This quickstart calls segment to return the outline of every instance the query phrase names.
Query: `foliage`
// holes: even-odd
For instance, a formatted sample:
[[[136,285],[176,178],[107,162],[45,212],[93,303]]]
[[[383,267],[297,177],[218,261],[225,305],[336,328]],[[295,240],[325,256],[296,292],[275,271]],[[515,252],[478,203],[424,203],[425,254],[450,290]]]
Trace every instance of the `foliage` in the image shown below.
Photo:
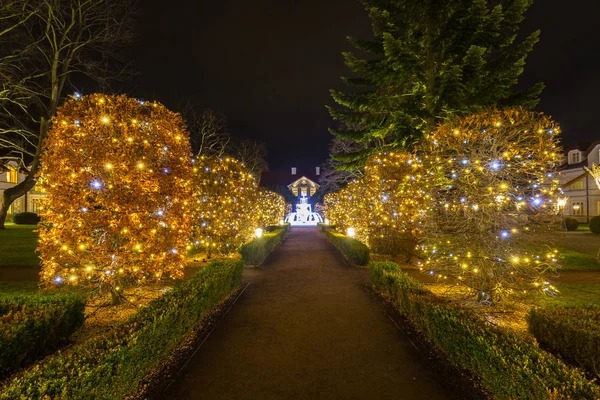
[[[40,218],[37,213],[29,212],[20,212],[22,213],[13,214],[11,219],[14,224],[21,225],[35,225],[40,222]]]
[[[554,307],[552,308],[544,308],[532,309],[528,317],[529,330],[544,347],[561,355],[564,359],[572,362],[590,371],[600,377],[600,307]]]
[[[49,296],[36,295],[26,296],[11,296],[1,295],[0,300],[0,377],[35,360],[40,358],[67,341],[70,337],[82,324],[84,320],[85,300],[80,297],[71,295]]]
[[[417,241],[422,238],[423,221],[427,195],[425,180],[426,176],[421,161],[411,154],[406,152],[391,152],[374,155],[369,159],[365,167],[364,184],[369,205],[369,245],[375,253],[385,254],[404,255],[407,260],[414,254]]]
[[[5,229],[0,231],[0,267],[27,267],[38,266],[40,261],[35,252],[38,242],[38,233],[36,232],[37,226],[33,225],[23,225],[7,224]]]
[[[132,40],[134,27],[132,16],[135,0],[90,0],[86,1],[56,0],[47,1],[35,0],[8,0],[0,3],[0,33],[2,44],[0,51],[0,70],[2,74],[2,83],[0,87],[0,159],[14,160],[25,174],[24,180],[0,194],[0,227],[2,229],[8,208],[13,201],[25,194],[35,186],[43,147],[55,113],[73,78],[83,79],[87,84],[96,82],[98,87],[105,88],[110,81],[124,76],[121,49]]]
[[[345,232],[349,228],[355,229],[357,239],[364,243],[368,243],[369,223],[369,215],[370,209],[368,203],[368,199],[365,195],[365,188],[362,180],[358,180],[350,183],[342,190],[325,195],[324,200],[324,217],[328,219],[330,224],[335,225],[340,232]]]
[[[595,216],[590,219],[589,227],[590,231],[596,234],[600,234],[600,216]]]
[[[370,256],[370,252],[369,248],[358,240],[339,233],[332,230],[324,230],[325,236],[334,247],[347,259],[354,265],[365,266],[369,264]]]
[[[243,245],[239,250],[245,265],[261,265],[269,255],[281,241],[286,232],[290,229],[288,223],[285,228],[281,228],[265,233],[259,238],[257,238],[250,242]]]
[[[252,238],[257,225],[258,216],[256,210],[258,199],[258,190],[256,181],[252,175],[241,162],[229,157],[215,157],[203,156],[196,160],[194,171],[195,175],[194,182],[195,189],[194,196],[194,223],[193,236],[195,246],[200,250],[206,251],[209,256],[215,251],[222,254],[229,254],[237,251],[240,246]]]
[[[192,191],[191,154],[187,134],[181,118],[158,103],[143,102],[124,96],[108,96],[97,94],[69,100],[60,108],[45,145],[40,178],[47,194],[43,214],[38,251],[42,260],[42,281],[49,286],[55,283],[90,284],[106,285],[117,290],[122,279],[132,279],[138,282],[182,277],[185,261],[185,251],[191,219],[189,210]]]
[[[519,336],[505,331],[485,322],[477,315],[435,296],[423,288],[419,282],[409,277],[392,263],[372,262],[371,267],[371,281],[377,290],[390,299],[398,310],[407,317],[438,350],[453,364],[476,378],[492,399],[597,399],[600,395],[600,387],[588,379],[577,369],[568,367],[560,360]]]
[[[574,231],[578,229],[579,223],[577,219],[573,218],[567,217],[564,221],[566,228],[569,231]]]
[[[285,207],[286,203],[284,197],[279,194],[262,188],[258,188],[258,200],[256,205],[258,217],[257,227],[265,227],[271,225],[279,225],[281,221],[283,221],[285,217]]]
[[[426,259],[425,268],[429,273],[451,278],[455,282],[470,288],[480,301],[495,302],[521,291],[533,289],[545,293],[554,291],[541,274],[558,266],[557,250],[550,249],[545,243],[558,220],[556,198],[559,182],[555,169],[558,165],[562,151],[558,144],[559,128],[549,117],[520,109],[500,110],[491,109],[481,113],[449,120],[430,135],[419,145],[417,155],[422,161],[428,177],[422,182],[430,198],[421,206],[426,210],[422,248]]]
[[[164,295],[142,308],[126,322],[116,327],[105,335],[93,338],[66,351],[49,357],[11,381],[0,395],[0,399],[31,398],[75,399],[122,398],[136,391],[141,380],[151,371],[159,366],[183,340],[189,334],[199,328],[204,318],[240,283],[243,266],[241,261],[214,262],[201,270],[193,277],[180,283]]]
[[[345,62],[355,76],[342,79],[350,87],[347,93],[331,90],[332,97],[342,108],[329,108],[331,116],[341,122],[341,129],[331,130],[335,136],[365,145],[366,149],[353,151],[335,156],[342,164],[337,168],[350,169],[362,166],[371,154],[401,148],[408,149],[446,117],[476,112],[486,106],[535,106],[542,88],[542,83],[520,91],[514,87],[523,71],[527,55],[538,41],[539,31],[535,31],[522,39],[518,32],[525,13],[531,4],[531,0],[475,0],[419,1],[365,0],[365,7],[372,21],[374,38],[370,40],[349,39],[350,43],[362,56],[352,53],[344,53]]]

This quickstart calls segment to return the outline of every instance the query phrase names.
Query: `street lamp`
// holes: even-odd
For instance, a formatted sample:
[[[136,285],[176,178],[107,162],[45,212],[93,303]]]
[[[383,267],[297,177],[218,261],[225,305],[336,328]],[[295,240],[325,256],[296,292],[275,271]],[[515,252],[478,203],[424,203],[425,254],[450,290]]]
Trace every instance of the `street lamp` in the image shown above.
[[[561,230],[567,230],[566,226],[566,222],[564,216],[564,211],[567,201],[568,197],[558,198],[557,204],[561,213]]]

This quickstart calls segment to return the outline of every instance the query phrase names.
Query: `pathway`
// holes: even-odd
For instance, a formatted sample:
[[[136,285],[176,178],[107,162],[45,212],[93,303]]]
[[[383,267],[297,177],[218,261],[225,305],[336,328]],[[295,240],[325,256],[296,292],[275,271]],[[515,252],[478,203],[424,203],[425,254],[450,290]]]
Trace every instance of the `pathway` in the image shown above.
[[[368,280],[368,270],[345,267],[315,228],[293,228],[284,243],[278,247],[266,264],[258,269],[246,269],[244,279],[252,283],[198,351],[165,395],[165,399],[432,399],[446,399],[447,395],[436,377],[419,358],[420,354],[384,313],[383,309],[363,287]]]

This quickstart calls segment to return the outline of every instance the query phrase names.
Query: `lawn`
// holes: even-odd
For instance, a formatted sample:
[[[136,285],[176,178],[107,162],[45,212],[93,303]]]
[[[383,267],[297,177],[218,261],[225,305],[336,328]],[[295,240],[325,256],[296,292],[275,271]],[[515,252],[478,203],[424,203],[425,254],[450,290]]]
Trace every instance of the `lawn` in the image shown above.
[[[557,296],[536,296],[536,303],[541,306],[580,306],[595,305],[600,306],[600,284],[574,283],[567,284],[556,284],[560,292]]]
[[[39,259],[35,251],[37,246],[38,234],[34,231],[37,227],[34,225],[18,225],[7,223],[5,230],[0,230],[0,267],[34,267],[39,265]]]
[[[600,272],[600,264],[597,263],[595,256],[574,251],[565,249],[559,249],[559,253],[561,258],[560,261],[563,271],[596,271]]]

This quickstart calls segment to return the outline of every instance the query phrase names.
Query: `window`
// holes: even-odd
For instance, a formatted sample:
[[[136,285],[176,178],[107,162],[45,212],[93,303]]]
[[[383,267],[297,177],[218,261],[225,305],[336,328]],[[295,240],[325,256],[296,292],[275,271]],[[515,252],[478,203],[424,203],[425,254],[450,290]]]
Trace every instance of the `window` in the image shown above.
[[[570,164],[575,164],[580,162],[581,160],[581,153],[578,151],[574,151],[570,156]]]
[[[291,175],[296,175],[297,171],[297,168],[296,167],[292,167],[291,170]]]
[[[30,211],[35,213],[39,213],[40,209],[41,201],[41,199],[32,199],[31,202],[31,209]]]
[[[584,180],[582,179],[578,181],[573,183],[570,187],[570,190],[583,190],[584,188]]]
[[[18,172],[16,168],[14,167],[9,167],[9,169],[7,173],[7,182],[10,183],[18,183]]]
[[[581,202],[573,202],[571,205],[571,215],[583,215],[583,203]]]

